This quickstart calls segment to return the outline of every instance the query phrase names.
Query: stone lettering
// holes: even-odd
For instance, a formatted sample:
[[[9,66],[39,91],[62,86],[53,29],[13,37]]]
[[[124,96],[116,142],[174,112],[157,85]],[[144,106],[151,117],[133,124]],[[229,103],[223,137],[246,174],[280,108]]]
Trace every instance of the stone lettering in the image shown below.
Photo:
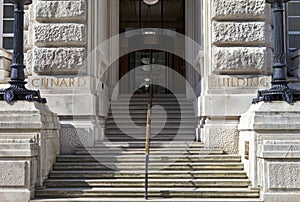
[[[78,87],[82,87],[86,85],[86,80],[82,78],[79,78],[78,81]]]
[[[253,78],[224,78],[220,77],[222,78],[210,78],[209,83],[210,81],[210,86],[214,88],[223,88],[223,87],[228,88],[232,88],[239,87],[237,88],[254,87],[261,87],[268,88],[270,85],[270,79],[268,78],[261,78],[257,77]]]
[[[40,78],[35,78],[31,80],[31,84],[33,87],[40,88],[66,88],[81,87],[85,87],[87,84],[87,82],[85,78],[52,78],[42,77]]]
[[[56,80],[52,78],[51,81],[51,87],[53,87],[55,85],[57,88],[59,85],[59,78],[56,79]]]

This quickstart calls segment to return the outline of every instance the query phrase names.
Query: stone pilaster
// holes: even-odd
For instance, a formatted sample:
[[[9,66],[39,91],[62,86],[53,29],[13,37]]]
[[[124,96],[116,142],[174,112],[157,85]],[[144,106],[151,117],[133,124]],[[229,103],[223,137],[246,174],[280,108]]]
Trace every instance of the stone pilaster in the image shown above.
[[[59,152],[59,145],[58,134],[59,124],[57,115],[53,113],[43,104],[32,102],[19,101],[11,104],[5,102],[1,102],[0,113],[0,197],[2,202],[28,202],[34,195],[35,188],[43,185],[43,182],[47,177]]]
[[[206,147],[219,148],[231,153],[238,153],[238,132],[237,128],[240,115],[246,111],[251,105],[252,98],[256,96],[257,89],[264,89],[270,87],[271,80],[269,76],[272,65],[272,51],[271,47],[272,41],[272,32],[270,15],[271,11],[269,5],[265,3],[265,0],[214,0],[210,2],[211,17],[207,24],[211,26],[211,41],[206,47],[210,57],[207,68],[209,69],[202,80],[202,91],[200,115],[206,120],[201,135]]]
[[[245,169],[254,187],[261,187],[262,197],[265,202],[286,202],[299,200],[300,194],[300,182],[299,175],[300,165],[299,161],[300,155],[300,103],[295,103],[294,105],[290,105],[285,102],[275,102],[271,103],[261,103],[251,106],[246,113],[242,115],[239,127],[240,132],[239,147],[239,152],[245,165]]]
[[[108,105],[108,91],[105,85],[101,83],[97,77],[98,63],[94,60],[94,56],[90,57],[92,51],[97,45],[98,33],[93,29],[99,25],[92,19],[100,16],[95,13],[96,5],[100,6],[104,1],[76,0],[35,0],[30,8],[30,13],[33,22],[29,25],[29,29],[33,35],[30,40],[33,47],[28,51],[27,58],[28,64],[31,68],[33,73],[28,79],[28,87],[32,89],[39,89],[41,93],[48,101],[49,108],[59,115],[62,126],[60,133],[61,149],[62,153],[73,153],[75,147],[88,146],[93,146],[99,129],[98,120],[106,116]],[[99,99],[100,95],[104,95],[104,99]],[[99,20],[105,21],[108,19],[104,18]],[[105,29],[100,30],[106,33]]]

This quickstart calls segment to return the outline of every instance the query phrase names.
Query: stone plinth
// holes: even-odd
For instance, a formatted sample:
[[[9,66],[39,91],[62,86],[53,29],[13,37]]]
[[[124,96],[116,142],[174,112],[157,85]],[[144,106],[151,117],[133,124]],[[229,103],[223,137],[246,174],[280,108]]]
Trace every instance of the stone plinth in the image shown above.
[[[239,128],[240,132],[239,151],[245,164],[245,168],[254,187],[261,187],[262,195],[265,202],[281,202],[298,201],[300,197],[300,181],[299,176],[300,172],[300,164],[299,160],[300,156],[300,102],[290,105],[284,102],[274,102],[272,103],[260,103],[256,105],[252,105],[248,111],[241,117]]]
[[[46,179],[59,152],[58,130],[59,128],[58,117],[48,109],[46,105],[34,102],[20,101],[10,104],[2,101],[0,107],[0,197],[2,202],[26,202],[33,198],[35,186],[43,186],[43,181]]]

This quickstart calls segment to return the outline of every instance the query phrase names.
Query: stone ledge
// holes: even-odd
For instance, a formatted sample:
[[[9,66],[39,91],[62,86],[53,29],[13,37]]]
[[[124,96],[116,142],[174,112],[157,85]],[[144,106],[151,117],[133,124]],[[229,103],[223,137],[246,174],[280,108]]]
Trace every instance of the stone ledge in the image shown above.
[[[33,197],[34,194],[33,191],[31,191],[27,189],[7,189],[3,188],[5,189],[0,189],[0,194],[1,202],[29,202],[31,197]]]
[[[47,24],[34,24],[35,41],[34,41],[37,46],[42,47],[52,46],[56,47],[73,46],[85,46],[86,44],[86,26],[83,24],[70,23],[62,24],[52,24],[47,23]]]
[[[229,20],[233,21],[240,20],[260,20],[269,19],[270,17],[271,10],[269,5],[264,1],[266,0],[213,0],[212,10],[213,8],[212,15],[214,20]]]
[[[86,18],[86,5],[85,1],[80,1],[76,0],[78,1],[38,1],[36,4],[35,10],[36,16],[36,20],[40,22],[75,22],[84,21]]]
[[[221,74],[256,74],[267,73],[271,72],[272,60],[272,51],[270,48],[262,47],[213,47],[212,50],[213,72]]]
[[[290,192],[278,193],[266,193],[262,194],[263,199],[264,197],[264,202],[294,202],[299,201],[300,195],[300,191],[296,192],[288,191]]]
[[[264,46],[271,47],[272,41],[272,30],[270,24],[263,22],[212,22],[212,41],[214,45],[221,46]]]

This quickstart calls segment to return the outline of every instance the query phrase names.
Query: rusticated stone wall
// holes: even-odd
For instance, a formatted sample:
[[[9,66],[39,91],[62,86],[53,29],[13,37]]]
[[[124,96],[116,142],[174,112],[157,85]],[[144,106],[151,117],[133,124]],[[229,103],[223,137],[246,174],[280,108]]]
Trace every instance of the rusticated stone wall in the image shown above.
[[[263,0],[212,0],[207,9],[210,9],[211,16],[208,22],[211,34],[207,37],[212,41],[208,44],[211,64],[209,75],[202,80],[206,89],[202,94],[202,99],[201,103],[202,116],[206,119],[204,127],[202,131],[202,139],[206,147],[219,148],[224,150],[229,153],[238,153],[238,125],[240,115],[246,111],[250,107],[252,100],[256,95],[258,89],[265,89],[270,87],[271,83],[270,75],[272,64],[272,28],[271,7]]]
[[[34,73],[51,75],[52,74],[76,74],[81,67],[86,57],[87,39],[87,26],[86,21],[87,11],[86,13],[87,6],[85,0],[71,0],[61,1],[35,0],[33,5],[30,8],[31,21],[29,27],[31,33],[34,33],[29,40],[31,44],[31,48],[28,54],[28,66],[32,67]]]
[[[212,40],[213,44],[212,51],[213,68],[214,72],[222,74],[258,74],[270,72],[271,57],[272,33],[270,13],[270,9],[269,5],[265,3],[265,0],[213,0],[212,33]]]

